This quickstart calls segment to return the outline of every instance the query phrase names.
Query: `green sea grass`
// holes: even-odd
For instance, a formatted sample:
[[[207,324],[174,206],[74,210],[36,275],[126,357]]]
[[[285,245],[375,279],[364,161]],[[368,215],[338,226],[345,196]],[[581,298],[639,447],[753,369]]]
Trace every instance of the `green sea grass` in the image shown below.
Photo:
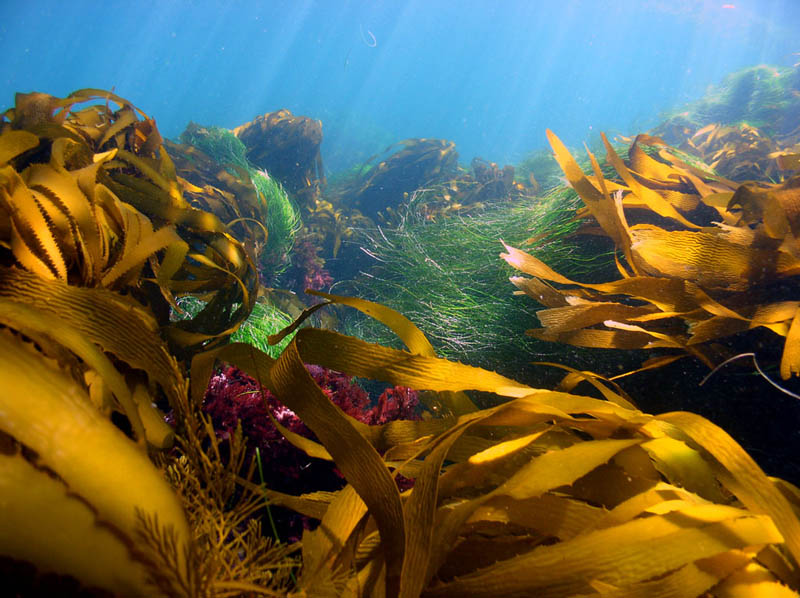
[[[497,257],[502,248],[501,241],[525,243],[537,257],[563,268],[566,274],[585,280],[596,277],[598,269],[613,267],[609,247],[572,236],[579,225],[573,214],[579,200],[573,191],[561,187],[540,198],[525,198],[512,203],[495,203],[469,215],[430,221],[423,218],[420,204],[410,206],[398,227],[358,231],[355,239],[370,258],[371,265],[353,280],[334,285],[334,292],[362,297],[383,303],[405,314],[427,334],[441,356],[500,371],[517,371],[538,354],[553,352],[553,346],[539,345],[525,336],[524,330],[536,326],[536,318],[528,300],[513,294],[514,289],[508,280],[515,272],[504,264],[498,266]],[[351,318],[344,322],[351,333],[374,342],[389,343],[392,339],[390,332],[371,320]]]

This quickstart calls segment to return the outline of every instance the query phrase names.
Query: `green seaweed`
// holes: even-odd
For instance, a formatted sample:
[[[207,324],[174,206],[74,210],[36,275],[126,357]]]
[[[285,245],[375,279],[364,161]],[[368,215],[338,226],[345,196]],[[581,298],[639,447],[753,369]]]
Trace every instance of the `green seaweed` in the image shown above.
[[[592,279],[603,266],[613,265],[607,247],[568,239],[579,228],[573,214],[580,201],[573,191],[562,187],[541,198],[525,198],[517,202],[491,204],[481,211],[469,215],[430,221],[420,215],[424,204],[412,204],[396,229],[379,228],[357,231],[355,239],[373,259],[373,267],[353,280],[335,286],[335,290],[383,303],[405,314],[425,331],[441,356],[501,371],[519,371],[535,355],[534,342],[524,336],[524,330],[536,321],[533,312],[525,306],[524,298],[508,294],[508,278],[515,273],[504,265],[499,268],[496,259],[502,247],[500,240],[525,242],[534,238],[532,250],[538,256],[560,266],[573,275]],[[350,317],[344,324],[354,335],[384,344],[391,342],[391,333],[373,321]]]
[[[288,256],[293,246],[296,233],[301,228],[301,220],[299,212],[281,183],[265,171],[253,167],[246,158],[247,149],[240,139],[229,130],[219,127],[200,127],[192,122],[181,135],[181,141],[196,147],[223,166],[233,166],[232,174],[240,174],[242,170],[249,174],[252,183],[259,195],[267,204],[265,225],[269,233],[266,246],[261,255],[260,271],[269,283],[274,283],[289,265]]]
[[[231,342],[241,342],[246,343],[258,349],[273,358],[277,358],[293,337],[294,333],[288,335],[275,345],[270,345],[267,338],[292,323],[293,319],[273,305],[259,300],[255,305],[250,316],[231,337]]]

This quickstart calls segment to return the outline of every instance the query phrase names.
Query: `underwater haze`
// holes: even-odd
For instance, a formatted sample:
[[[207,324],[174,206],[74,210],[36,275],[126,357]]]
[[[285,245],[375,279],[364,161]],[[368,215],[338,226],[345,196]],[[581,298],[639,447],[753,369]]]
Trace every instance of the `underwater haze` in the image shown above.
[[[264,113],[283,108],[324,122],[323,159],[328,172],[341,170],[404,138],[433,137],[455,141],[462,163],[478,156],[500,163],[516,163],[532,150],[545,147],[544,128],[552,128],[570,146],[593,140],[596,131],[635,133],[655,124],[661,112],[702,96],[708,87],[735,70],[763,63],[788,66],[799,60],[800,3],[795,0],[634,1],[536,0],[490,1],[216,1],[60,2],[40,0],[17,2],[6,0],[0,45],[5,61],[0,92],[4,106],[12,106],[16,91],[41,91],[61,97],[79,88],[113,89],[155,118],[163,135],[176,139],[189,121],[232,128]]]

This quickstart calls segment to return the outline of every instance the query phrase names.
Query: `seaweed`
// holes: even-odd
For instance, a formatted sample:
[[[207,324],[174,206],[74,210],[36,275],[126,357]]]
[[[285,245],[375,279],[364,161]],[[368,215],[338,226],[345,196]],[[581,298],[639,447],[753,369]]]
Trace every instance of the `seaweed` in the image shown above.
[[[190,205],[184,195],[192,184],[178,177],[153,122],[125,100],[106,92],[86,89],[62,100],[41,94],[22,95],[0,126],[0,373],[0,488],[7,516],[0,518],[0,554],[120,595],[195,598],[210,596],[546,596],[605,595],[723,596],[734,594],[796,595],[800,585],[800,488],[767,476],[725,431],[698,415],[682,412],[647,415],[612,380],[571,368],[558,391],[529,385],[499,373],[441,358],[421,330],[400,312],[367,300],[315,292],[320,301],[266,341],[272,345],[289,340],[277,357],[229,339],[256,306],[258,281],[249,250],[218,217]],[[595,176],[588,178],[551,133],[557,158],[598,226],[616,243],[621,282],[575,284],[526,253],[507,247],[509,261],[538,277],[516,282],[556,308],[579,308],[549,322],[579,332],[604,323],[618,339],[639,340],[634,331],[672,348],[682,337],[648,328],[651,322],[705,317],[689,331],[708,340],[741,326],[762,326],[785,337],[785,375],[798,372],[797,301],[726,303],[766,284],[787,282],[795,273],[798,177],[778,185],[733,183],[686,164],[652,138],[636,138],[626,165],[607,141],[608,161],[623,182],[608,180],[591,155]],[[288,494],[254,482],[243,425],[229,421],[218,431],[202,411],[203,398],[223,362],[249,376],[247,392],[275,398],[314,434],[314,440],[275,425],[287,441],[311,458],[329,460],[347,483],[340,490]],[[424,409],[420,419],[386,420],[404,396],[391,396],[374,408],[352,401],[363,417],[352,417],[331,401],[325,385],[353,376],[414,390]],[[333,305],[356,309],[391,329],[405,348],[391,348],[305,323]],[[281,545],[255,519],[267,504],[287,507],[320,523],[295,545]],[[573,231],[570,210],[547,210],[554,230],[520,230],[520,238],[547,250],[551,235]],[[183,319],[173,317],[187,295],[203,304]],[[422,219],[407,226],[453,226],[453,218]],[[535,203],[504,207],[531,216]],[[796,164],[797,153],[784,149],[781,164]],[[493,395],[479,410],[476,392]],[[563,194],[551,197],[557,206],[573,200]],[[627,213],[638,214],[640,224],[628,225]],[[171,410],[168,425],[158,407]],[[81,111],[74,105],[101,101]],[[260,290],[277,301],[278,291]]]
[[[790,595],[799,584],[800,524],[797,514],[800,490],[784,482],[772,482],[723,430],[695,414],[676,412],[653,416],[641,412],[607,380],[575,371],[572,375],[598,389],[603,399],[529,387],[495,373],[437,358],[421,331],[395,311],[362,300],[324,295],[328,302],[340,302],[373,315],[396,332],[408,350],[387,349],[327,330],[303,328],[276,361],[232,345],[195,358],[192,375],[204,381],[214,358],[231,361],[261,381],[308,425],[349,483],[344,489],[324,495],[272,496],[277,503],[322,516],[319,528],[304,533],[302,543],[303,566],[295,590],[298,595],[481,596],[628,594],[690,596],[754,590]],[[313,381],[304,362],[428,391],[419,395],[423,401],[438,400],[446,409],[444,417],[366,426],[340,412]],[[480,411],[462,398],[467,389],[488,391],[510,400]],[[392,477],[399,474],[415,478],[413,487],[400,493]]]
[[[519,316],[523,305],[518,297],[510,297],[504,289],[513,270],[497,267],[496,258],[501,239],[527,245],[539,255],[583,276],[596,276],[613,263],[609,251],[593,243],[577,244],[568,238],[579,227],[573,216],[578,200],[573,191],[561,189],[541,198],[521,196],[513,201],[490,202],[463,215],[443,216],[429,207],[428,196],[421,192],[412,202],[397,226],[359,230],[351,242],[367,256],[361,273],[350,281],[334,285],[336,290],[386,304],[413,319],[431,338],[438,352],[448,358],[503,371],[521,372],[532,354],[549,350],[544,345],[534,346],[522,334],[534,321]],[[393,339],[384,328],[371,320],[351,317],[344,323],[352,333],[375,342],[388,343]],[[441,215],[431,220],[432,213]]]
[[[245,241],[253,237],[251,221],[265,227],[267,232],[266,241],[260,241],[253,247],[262,283],[266,285],[274,285],[289,265],[295,237],[302,225],[298,210],[279,181],[266,171],[255,168],[247,159],[247,150],[242,142],[231,131],[217,127],[201,127],[191,122],[181,136],[181,142],[201,151],[201,155],[184,146],[168,145],[173,155],[188,158],[179,161],[179,173],[203,189],[203,193],[199,199],[201,207],[208,209],[233,226],[239,239]],[[220,202],[202,204],[216,187],[222,188]],[[209,188],[209,183],[213,183],[215,187]],[[211,165],[206,157],[211,158]]]
[[[640,135],[631,146],[627,166],[604,137],[608,161],[613,164],[622,182],[607,181],[590,153],[596,176],[586,176],[557,137],[548,131],[556,156],[570,182],[587,205],[584,215],[591,215],[621,253],[616,262],[623,279],[602,284],[580,283],[558,274],[540,260],[507,245],[503,259],[531,277],[517,277],[511,280],[519,289],[549,308],[536,313],[544,327],[527,332],[536,338],[587,347],[637,349],[680,349],[711,367],[720,360],[714,340],[761,326],[786,338],[780,370],[784,379],[800,370],[800,364],[792,332],[798,304],[790,299],[782,300],[798,270],[795,228],[795,200],[800,178],[790,178],[784,184],[748,183],[740,185],[688,165],[671,153],[659,139]],[[640,145],[660,146],[658,161],[640,149]],[[675,357],[663,357],[645,366],[669,363]],[[641,223],[629,226],[629,215],[636,214]],[[776,284],[784,288],[774,300]],[[552,287],[550,281],[564,288]]]
[[[248,162],[257,168],[268,172],[281,183],[292,196],[301,208],[311,207],[319,197],[325,184],[325,178],[320,149],[322,138],[322,122],[307,117],[294,115],[288,110],[283,109],[259,116],[252,121],[239,126],[233,129],[233,134],[241,140],[247,150],[246,158]]]

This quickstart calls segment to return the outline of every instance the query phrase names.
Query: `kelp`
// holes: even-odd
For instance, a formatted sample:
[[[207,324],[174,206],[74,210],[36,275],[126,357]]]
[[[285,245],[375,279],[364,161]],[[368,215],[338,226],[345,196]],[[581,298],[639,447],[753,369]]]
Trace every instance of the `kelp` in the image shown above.
[[[387,208],[383,218],[387,225],[401,227],[408,212],[412,211],[430,221],[435,221],[453,217],[473,215],[507,202],[531,201],[540,189],[534,178],[530,186],[515,180],[515,170],[513,166],[507,165],[501,168],[495,163],[478,158],[473,158],[469,172],[459,168],[451,179],[440,182],[432,182],[405,195],[403,205]]]
[[[289,110],[283,109],[259,116],[252,121],[234,128],[233,133],[240,139],[247,149],[246,157],[250,164],[267,171],[282,184],[297,202],[301,208],[313,205],[314,200],[318,199],[325,182],[325,177],[320,150],[322,138],[322,123],[309,117],[293,115]]]
[[[5,511],[0,528],[0,553],[34,563],[40,569],[72,574],[90,585],[100,586],[126,596],[140,596],[153,590],[149,580],[157,573],[163,586],[177,596],[191,574],[186,555],[189,544],[189,531],[180,502],[143,453],[93,405],[93,388],[88,389],[57,363],[67,358],[62,352],[44,356],[32,343],[5,329],[0,344],[0,366],[5,381],[0,398],[0,434],[5,448],[0,455],[1,480]],[[149,544],[142,538],[151,529],[157,534]],[[33,336],[41,345],[47,337],[42,333]],[[91,356],[84,352],[78,354],[91,360]],[[155,551],[159,553],[156,558],[148,558]]]
[[[6,382],[0,394],[0,491],[11,516],[0,521],[0,553],[120,595],[186,597],[250,595],[283,596],[577,596],[796,595],[800,584],[800,489],[767,477],[726,433],[693,413],[647,415],[603,378],[571,371],[571,391],[536,389],[498,373],[441,359],[419,329],[399,313],[368,301],[322,294],[323,301],[269,341],[277,344],[330,302],[356,308],[393,329],[408,350],[390,349],[329,330],[302,327],[276,359],[248,345],[225,341],[255,300],[254,269],[245,249],[217,217],[189,205],[154,125],[122,99],[106,94],[120,109],[99,105],[76,112],[74,102],[101,94],[89,91],[64,101],[46,96],[22,97],[0,131],[3,204],[0,208],[0,369]],[[288,438],[314,458],[332,459],[349,484],[338,492],[291,496],[254,485],[240,430],[221,440],[201,413],[202,396],[219,360],[235,364],[273,393],[313,431],[317,440]],[[420,390],[428,411],[424,419],[369,426],[344,414],[314,381],[304,363]],[[785,251],[794,228],[793,187],[765,190],[757,186],[736,196],[737,214],[767,251]],[[302,537],[302,566],[253,519],[267,500],[320,519],[320,526]],[[618,198],[610,210],[600,198],[591,206],[622,240],[633,236]],[[197,295],[207,306],[185,324],[170,321],[167,308],[183,295]],[[676,312],[686,307],[656,281],[635,290]],[[496,394],[505,402],[479,411],[467,390]],[[590,382],[603,399],[572,393],[579,378]],[[669,217],[672,213],[653,193],[631,204],[654,206]],[[154,402],[171,408],[176,430],[166,425]],[[179,360],[193,354],[189,389]],[[642,184],[635,168],[623,175],[626,185]],[[709,294],[691,296],[723,314]],[[412,489],[399,491],[397,475],[414,480]],[[560,294],[540,283],[541,293],[556,302]],[[699,184],[714,188],[726,183],[696,176]],[[158,454],[174,435],[177,450]]]
[[[222,340],[245,319],[255,299],[257,275],[251,256],[220,220],[211,213],[192,207],[182,194],[186,182],[178,178],[154,122],[126,100],[106,91],[80,90],[61,100],[44,94],[18,94],[16,107],[5,112],[0,138],[7,161],[1,165],[3,189],[0,198],[3,215],[2,244],[11,254],[3,260],[5,265],[16,264],[40,276],[79,285],[130,291],[150,306],[160,324],[168,325],[170,340],[187,351]],[[168,308],[179,294],[205,294],[209,307],[194,319],[169,326],[167,320]],[[99,100],[103,101],[78,110],[78,105]],[[112,111],[111,101],[120,107]]]
[[[405,196],[429,185],[449,180],[456,172],[458,155],[453,142],[437,139],[406,139],[388,147],[383,153],[389,156],[373,165],[348,185],[335,191],[338,197],[370,218],[375,219],[389,208],[395,209],[402,204]],[[380,156],[375,156],[366,161],[368,165]]]
[[[696,131],[710,125],[734,126],[745,124],[759,128],[763,134],[772,137],[780,137],[797,131],[797,112],[800,107],[800,82],[797,66],[789,67],[762,64],[737,71],[728,75],[717,85],[711,86],[701,99],[677,108],[652,132],[673,145],[681,144]]]
[[[3,497],[9,512],[0,530],[0,553],[124,596],[206,596],[209,582],[228,578],[218,570],[208,577],[208,560],[190,533],[183,505],[150,461],[147,453],[172,447],[176,430],[166,423],[162,409],[188,414],[188,385],[179,359],[200,348],[222,343],[250,311],[257,284],[255,269],[245,248],[218,218],[189,204],[153,121],[124,99],[100,90],[82,90],[62,99],[42,94],[18,94],[16,106],[4,113],[0,129],[0,319],[2,326],[0,365],[5,382],[0,397],[0,432]],[[179,295],[203,295],[207,307],[191,321],[170,322],[169,311]],[[210,490],[214,481],[201,477]]]
[[[194,393],[200,393],[216,359],[234,363],[257,379],[304,420],[350,483],[343,490],[325,495],[291,497],[270,493],[273,500],[322,519],[319,527],[302,538],[303,563],[293,595],[336,596],[676,596],[796,596],[799,585],[800,531],[798,489],[769,478],[725,432],[700,416],[677,412],[654,416],[640,412],[602,378],[591,379],[603,391],[604,399],[532,388],[495,373],[437,358],[419,329],[393,311],[367,302],[326,295],[327,300],[357,307],[393,327],[409,348],[405,351],[389,349],[325,330],[302,328],[277,360],[238,344],[196,356],[192,368]],[[449,417],[366,426],[341,413],[314,384],[303,364],[308,362],[429,392],[449,406]],[[448,398],[474,388],[512,399],[489,409],[460,408]],[[398,473],[416,480],[412,489],[400,493],[392,479]]]
[[[282,185],[267,172],[255,168],[247,161],[245,145],[231,132],[217,127],[204,128],[191,123],[181,136],[182,144],[164,142],[175,164],[178,175],[190,184],[184,184],[184,193],[193,206],[213,213],[231,228],[236,238],[251,251],[263,282],[273,282],[286,269],[296,233],[301,225],[299,213]]]
[[[320,198],[315,200],[312,205],[308,207],[303,217],[305,238],[316,246],[320,248],[325,257],[337,257],[343,242],[352,237],[354,228],[366,226],[370,223],[357,209],[344,209],[340,206],[336,206],[325,199]]]
[[[734,126],[723,126],[719,124],[708,125],[695,132],[687,141],[688,147],[695,151],[710,168],[721,175],[735,181],[760,180],[781,181],[781,168],[772,155],[780,149],[777,143],[756,128],[745,123]]]
[[[621,159],[604,136],[608,162],[613,165],[622,181],[607,180],[590,152],[594,176],[586,176],[557,137],[548,131],[555,154],[569,181],[585,202],[584,216],[591,216],[616,246],[621,280],[599,284],[580,283],[562,276],[534,257],[507,245],[502,258],[529,277],[511,278],[516,287],[546,307],[536,314],[544,327],[528,331],[536,338],[581,346],[602,348],[679,349],[712,366],[720,360],[712,341],[760,326],[786,338],[781,365],[783,379],[800,371],[800,359],[794,341],[797,301],[770,299],[770,285],[789,284],[800,268],[796,231],[796,206],[800,177],[794,177],[781,184],[748,183],[740,185],[691,165],[674,155],[659,139],[641,135],[631,144],[628,165]],[[657,158],[641,150],[646,145]]]

